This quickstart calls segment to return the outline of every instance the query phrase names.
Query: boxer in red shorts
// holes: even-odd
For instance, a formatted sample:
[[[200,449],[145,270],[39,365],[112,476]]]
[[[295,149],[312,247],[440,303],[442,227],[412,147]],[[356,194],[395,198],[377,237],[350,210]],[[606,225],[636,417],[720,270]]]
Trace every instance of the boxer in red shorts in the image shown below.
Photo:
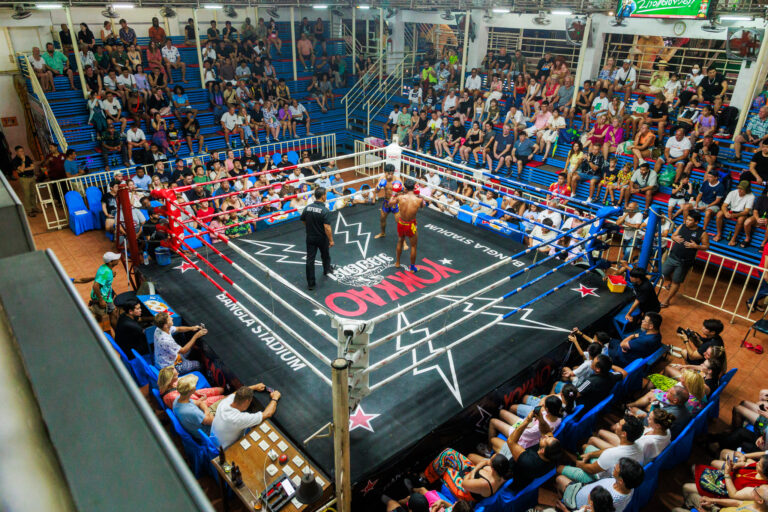
[[[408,238],[411,244],[410,253],[410,265],[409,269],[412,273],[417,271],[416,265],[417,247],[418,239],[416,217],[419,209],[423,207],[425,203],[423,199],[419,197],[415,182],[411,179],[407,179],[404,184],[405,192],[390,199],[390,205],[397,204],[399,209],[399,216],[397,220],[397,226],[398,240],[396,250],[396,258],[395,267],[400,267],[400,258],[402,253],[406,238]]]

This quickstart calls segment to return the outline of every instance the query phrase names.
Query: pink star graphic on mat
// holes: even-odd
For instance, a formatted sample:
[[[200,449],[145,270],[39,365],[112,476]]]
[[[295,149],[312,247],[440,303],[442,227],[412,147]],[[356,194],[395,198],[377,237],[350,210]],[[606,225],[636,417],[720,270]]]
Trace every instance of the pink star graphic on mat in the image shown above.
[[[571,289],[581,294],[581,298],[591,295],[598,297],[600,296],[595,292],[597,288],[593,288],[587,287],[580,283],[579,288],[577,288]]]
[[[366,495],[375,488],[376,485],[378,481],[378,479],[373,481],[369,480],[368,481],[366,485],[362,490],[361,488],[361,494]]]
[[[358,428],[362,428],[371,432],[374,432],[374,430],[370,424],[372,420],[379,416],[381,414],[366,414],[360,405],[358,406],[354,413],[350,415],[350,425],[349,430],[352,431]]]
[[[178,266],[174,267],[175,269],[179,269],[183,275],[187,270],[191,270],[195,268],[192,264],[185,261],[184,261]],[[198,262],[193,262],[196,263]]]

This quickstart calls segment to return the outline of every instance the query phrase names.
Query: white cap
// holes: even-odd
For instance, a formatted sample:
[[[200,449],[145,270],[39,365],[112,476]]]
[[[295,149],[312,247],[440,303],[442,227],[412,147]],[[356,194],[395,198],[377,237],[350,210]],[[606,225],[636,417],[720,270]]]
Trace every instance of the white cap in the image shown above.
[[[113,252],[105,252],[103,256],[103,260],[105,264],[121,259],[121,255],[117,253]]]

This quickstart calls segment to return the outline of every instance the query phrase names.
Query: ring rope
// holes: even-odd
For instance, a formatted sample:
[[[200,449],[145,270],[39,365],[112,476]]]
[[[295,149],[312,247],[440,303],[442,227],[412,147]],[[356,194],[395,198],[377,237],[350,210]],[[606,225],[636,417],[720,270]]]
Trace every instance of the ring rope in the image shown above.
[[[443,158],[433,157],[422,152],[418,152],[408,148],[402,148],[402,150],[419,155],[421,159],[437,160],[451,166],[453,166],[469,172],[469,173],[474,175],[479,169],[473,169],[462,164],[456,164],[455,162]],[[482,174],[491,179],[505,180],[517,187],[538,191],[543,191],[538,187],[517,181],[510,178],[496,176],[489,172],[483,171]],[[594,206],[590,203],[587,203],[583,200],[564,195],[557,193],[546,191],[553,195],[571,201],[581,204],[584,207]]]
[[[494,189],[484,183],[477,180],[475,181],[445,172],[408,159],[403,159],[408,165],[412,165],[423,170],[432,171],[449,177],[452,179],[472,185],[479,186],[485,189],[494,191],[507,197],[513,197],[523,202],[541,207],[542,203],[511,194],[503,191]],[[547,205],[547,208],[552,211],[557,212],[564,216],[571,217],[584,221],[589,220],[577,214],[563,210]],[[564,196],[536,187],[530,186],[528,187],[546,195],[554,195],[569,199],[571,196]],[[494,176],[493,179],[499,179]]]
[[[551,244],[583,227],[584,224],[574,227],[565,232],[558,235],[548,242],[536,244],[517,253],[488,267],[483,268],[458,280],[432,291],[402,305],[400,305],[373,318],[368,322],[377,324],[400,313],[401,312],[444,292],[463,284],[466,280],[473,279],[494,270],[500,266],[509,263],[513,260],[535,251],[548,244]],[[596,218],[587,221],[586,223],[594,223],[600,219]],[[591,240],[587,237],[586,241]]]
[[[457,301],[434,311],[410,324],[407,327],[398,329],[385,335],[369,344],[369,348],[372,349],[399,336],[412,329],[428,322],[442,314],[446,313],[484,293],[486,293],[495,289],[523,274],[530,276],[530,271],[546,262],[555,258],[559,255],[574,248],[572,246],[557,249],[553,254],[523,269],[521,269],[490,284],[476,291],[465,297],[461,301]],[[590,241],[586,239],[574,245],[580,245]],[[594,236],[599,236],[603,233],[598,233]],[[583,256],[586,253],[578,253]],[[573,260],[568,261],[570,264]]]
[[[572,263],[571,259],[562,264],[554,267],[536,278],[497,298],[474,311],[462,316],[443,328],[430,334],[413,344],[408,346],[412,348],[416,348],[476,316],[484,312],[504,300],[529,287],[567,265]],[[361,372],[366,374],[376,370],[405,355],[406,351],[390,355],[367,368]],[[502,283],[494,283],[488,286],[499,285],[530,270],[526,267],[505,278],[501,279]],[[565,252],[568,248],[563,248],[546,258],[537,263],[539,265],[555,257],[560,253]],[[447,311],[456,307],[457,303],[453,303],[443,307],[442,309]],[[429,315],[429,318],[433,317],[435,313]],[[380,339],[375,341],[380,344]],[[417,324],[422,320],[417,320]]]
[[[256,315],[247,308],[239,301],[225,290],[203,270],[188,257],[184,253],[178,252],[181,257],[214,285],[220,291],[226,295],[229,299],[238,304],[241,309],[253,319],[263,325],[267,331],[279,341],[291,352],[304,363],[307,367],[327,384],[332,385],[332,381],[302,355],[290,346],[282,341],[281,337],[271,329],[261,322]],[[199,255],[196,251],[191,250]]]
[[[398,371],[392,375],[370,386],[370,391],[372,392],[381,387],[406,374],[426,363],[431,361],[464,342],[476,336],[480,333],[499,323],[503,320],[516,313],[533,303],[545,297],[583,275],[595,269],[598,265],[592,265],[591,267],[565,281],[561,285],[546,292],[539,297],[534,299],[523,305],[515,308],[515,310],[504,316],[500,316],[476,330],[454,341],[448,345],[439,349],[422,359]],[[409,352],[404,350],[402,353]]]
[[[220,276],[224,278],[226,282],[245,297],[250,302],[257,307],[268,316],[270,313],[269,309],[258,301],[241,287],[228,278],[220,271],[207,259],[194,249],[190,247],[187,243],[182,241],[182,244],[188,248],[186,249],[196,255]],[[276,324],[282,328],[292,336],[302,345],[314,355],[327,365],[331,365],[331,359],[326,356],[295,331],[286,323],[277,317],[272,315],[271,320]]]

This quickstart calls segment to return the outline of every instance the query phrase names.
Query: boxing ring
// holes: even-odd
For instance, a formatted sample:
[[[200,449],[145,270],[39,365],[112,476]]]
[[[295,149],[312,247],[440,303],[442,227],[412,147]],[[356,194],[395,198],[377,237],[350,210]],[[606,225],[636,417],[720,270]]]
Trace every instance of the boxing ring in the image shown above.
[[[205,225],[174,192],[155,193],[169,222],[169,245],[180,257],[167,267],[150,265],[141,270],[166,300],[189,321],[204,322],[209,332],[204,341],[220,366],[242,383],[264,382],[284,395],[274,419],[294,441],[305,441],[307,454],[329,474],[336,474],[338,510],[349,510],[350,484],[369,488],[372,476],[393,465],[429,433],[561,345],[572,325],[589,326],[620,305],[622,297],[609,294],[594,269],[599,268],[599,240],[606,232],[602,219],[615,212],[609,207],[593,218],[582,218],[565,208],[556,208],[564,218],[573,217],[572,229],[555,229],[556,237],[549,241],[535,240],[531,248],[497,234],[492,226],[471,225],[427,206],[418,213],[419,244],[416,273],[393,267],[396,238],[395,220],[390,214],[386,237],[378,238],[381,203],[340,207],[344,201],[361,197],[356,190],[366,183],[375,189],[390,158],[365,158],[382,154],[380,148],[352,155],[359,163],[340,172],[358,172],[360,176],[345,182],[333,199],[332,225],[336,245],[330,250],[337,272],[318,280],[317,290],[306,291],[303,223],[286,220],[298,212],[290,209],[238,220],[239,224],[283,222],[233,240]],[[423,162],[414,154],[400,156],[409,172],[432,170],[454,179],[489,185],[482,177],[450,175]],[[247,212],[268,205],[269,201],[242,209]],[[425,201],[437,206],[444,200],[428,197]],[[254,178],[286,169],[252,173]],[[427,181],[413,176],[423,188]],[[322,437],[330,426],[333,435]],[[515,219],[517,212],[503,212]],[[200,231],[190,229],[196,222]]]

